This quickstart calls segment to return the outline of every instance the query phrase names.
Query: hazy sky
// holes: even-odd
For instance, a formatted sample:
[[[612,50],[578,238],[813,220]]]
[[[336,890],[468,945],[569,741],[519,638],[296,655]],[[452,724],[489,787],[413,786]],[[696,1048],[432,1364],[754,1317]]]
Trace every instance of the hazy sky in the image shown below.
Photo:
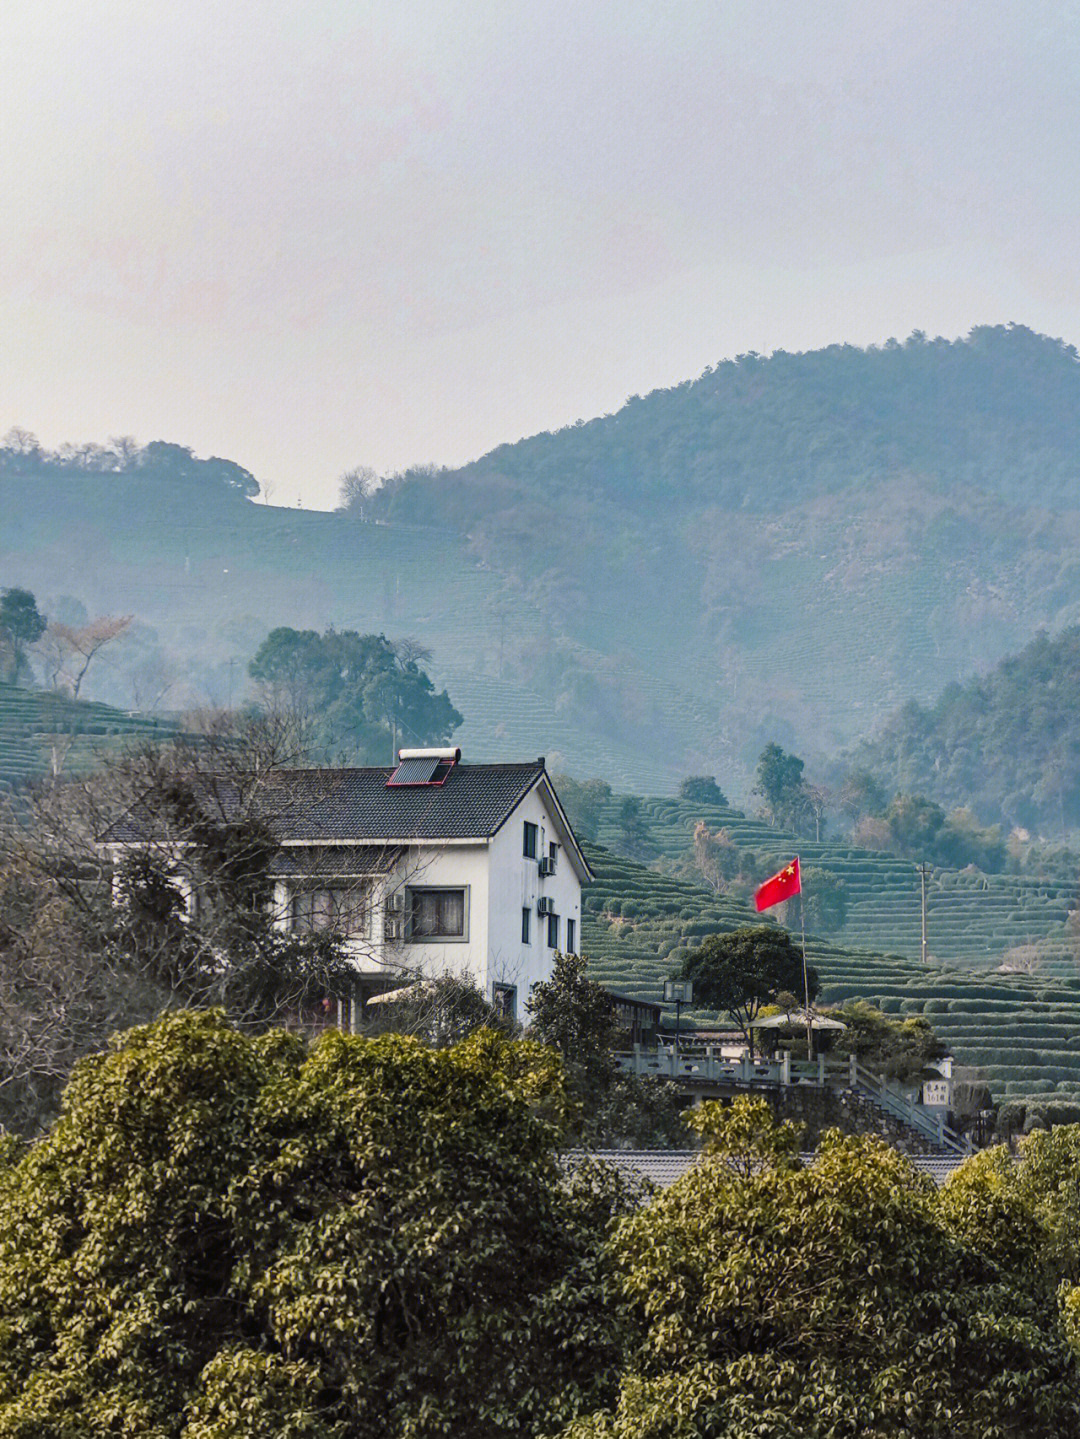
[[[183,0],[6,0],[0,11],[0,430],[19,423],[51,445],[123,434],[171,440],[246,464],[283,504],[331,505],[345,467],[461,462],[503,441],[617,408],[629,394],[678,382],[737,352],[899,338],[916,328],[955,336],[974,324],[1014,320],[1080,342],[1080,0],[722,0],[567,0],[424,0]]]

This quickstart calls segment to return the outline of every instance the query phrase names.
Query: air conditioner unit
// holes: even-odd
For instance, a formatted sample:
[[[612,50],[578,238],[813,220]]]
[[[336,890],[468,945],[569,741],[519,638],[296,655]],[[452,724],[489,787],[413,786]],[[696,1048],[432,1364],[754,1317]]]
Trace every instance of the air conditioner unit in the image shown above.
[[[390,893],[386,896],[384,904],[384,918],[383,935],[385,941],[402,940],[405,936],[405,896],[402,890]]]
[[[554,913],[554,901],[549,897],[543,896],[537,899],[537,912],[541,915],[550,915]]]
[[[549,857],[539,859],[538,869],[540,876],[549,876],[554,874],[556,869],[556,863],[554,859]]]

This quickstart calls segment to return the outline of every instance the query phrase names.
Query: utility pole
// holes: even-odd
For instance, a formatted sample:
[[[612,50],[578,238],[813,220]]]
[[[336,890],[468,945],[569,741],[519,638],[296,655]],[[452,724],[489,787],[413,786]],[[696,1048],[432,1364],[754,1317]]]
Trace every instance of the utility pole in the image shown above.
[[[928,963],[927,944],[927,878],[932,868],[924,862],[918,866],[921,885],[921,960],[924,966]]]

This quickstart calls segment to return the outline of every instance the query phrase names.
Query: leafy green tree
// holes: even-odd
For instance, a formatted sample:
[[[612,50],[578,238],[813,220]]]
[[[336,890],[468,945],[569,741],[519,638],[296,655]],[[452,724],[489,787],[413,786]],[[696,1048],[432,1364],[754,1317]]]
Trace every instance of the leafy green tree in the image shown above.
[[[605,805],[610,801],[612,792],[609,784],[597,778],[579,781],[564,773],[551,776],[559,798],[578,837],[595,841],[598,836],[601,819]]]
[[[709,935],[700,947],[686,955],[675,977],[694,981],[694,1005],[727,1013],[743,1032],[748,1044],[752,1043],[751,1024],[763,1005],[774,1002],[781,992],[788,991],[801,997],[804,991],[803,956],[786,931],[772,926],[745,926],[721,935]],[[816,972],[811,966],[807,972],[811,1001],[820,988]]]
[[[617,1185],[595,1172],[569,1186],[562,1184],[556,1154],[565,1106],[560,1063],[552,1050],[485,1031],[441,1051],[400,1035],[368,1040],[329,1033],[310,1053],[283,1032],[247,1038],[212,1014],[179,1012],[118,1039],[112,1053],[83,1061],[67,1089],[62,1115],[46,1136],[20,1157],[9,1146],[0,1176],[0,1436],[129,1434],[167,1439],[311,1434],[322,1439],[391,1439],[440,1434],[494,1436],[551,1431],[598,1401],[617,1351],[603,1293],[601,1255],[613,1218],[627,1207]]]
[[[655,851],[655,845],[647,821],[641,811],[641,799],[635,796],[628,796],[620,804],[617,817],[619,846],[624,853],[633,858],[646,859]]]
[[[681,782],[678,793],[679,798],[698,804],[712,804],[726,806],[728,802],[719,787],[714,776],[691,776]]]
[[[3,665],[3,677],[15,684],[29,672],[29,666],[26,654],[27,648],[42,638],[48,623],[39,611],[33,593],[13,586],[0,592],[0,661]]]
[[[616,1028],[616,1017],[612,998],[604,988],[587,977],[588,961],[584,956],[556,954],[551,978],[533,985],[526,1007],[531,1017],[530,1037],[556,1049],[564,1062],[569,1096],[576,1107],[570,1132],[576,1141],[600,1146],[670,1147],[686,1141],[682,1118],[684,1103],[666,1081],[617,1072],[610,1051]]]
[[[835,1034],[833,1048],[837,1054],[855,1054],[861,1063],[876,1073],[909,1083],[918,1081],[924,1070],[948,1052],[923,1015],[894,1020],[863,1000],[850,1000],[834,1013],[846,1026],[846,1031]]]
[[[887,803],[887,797],[881,785],[866,768],[857,768],[848,774],[841,785],[838,796],[838,807],[853,826],[866,817],[878,817],[884,814]]]
[[[764,1099],[737,1098],[729,1108],[709,1102],[693,1114],[706,1139],[706,1155],[682,1179],[619,1225],[612,1244],[616,1278],[627,1313],[621,1381],[615,1401],[564,1429],[562,1439],[864,1439],[871,1436],[917,1439],[1065,1439],[1080,1433],[1076,1370],[1055,1311],[1025,1281],[961,1238],[941,1210],[933,1185],[878,1139],[826,1134],[812,1165],[799,1164],[797,1129],[774,1123]]]
[[[804,762],[796,756],[786,753],[776,742],[770,742],[759,757],[755,792],[763,798],[767,817],[778,826],[798,832],[808,824],[812,836],[816,828],[820,834],[821,818],[824,806],[824,792],[810,789],[804,778]]]
[[[530,1018],[530,1035],[540,1042],[556,1049],[567,1066],[577,1067],[591,1074],[603,1063],[615,1029],[615,1012],[611,996],[587,975],[588,959],[582,955],[556,953],[550,979],[533,984],[526,1005]]]
[[[917,858],[927,858],[933,851],[939,832],[945,821],[945,814],[939,805],[921,796],[906,794],[897,794],[886,809],[885,818],[894,841],[901,853]]]
[[[809,866],[802,872],[803,888],[802,898],[808,930],[822,934],[831,934],[844,927],[847,915],[846,891],[843,881],[832,872],[817,866]]]
[[[270,633],[249,664],[249,673],[262,687],[264,699],[276,713],[289,717],[302,741],[316,757],[331,761],[343,755],[369,763],[387,763],[402,738],[411,744],[444,744],[463,720],[445,690],[438,694],[409,644],[395,645],[383,635],[361,635],[353,631],[301,632],[281,626]]]

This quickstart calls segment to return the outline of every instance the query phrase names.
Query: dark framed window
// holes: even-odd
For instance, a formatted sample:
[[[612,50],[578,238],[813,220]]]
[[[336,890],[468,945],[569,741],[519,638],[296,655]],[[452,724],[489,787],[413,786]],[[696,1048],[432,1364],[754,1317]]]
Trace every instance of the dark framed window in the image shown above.
[[[410,937],[415,940],[438,939],[464,939],[467,931],[466,892],[464,888],[418,888],[409,890]]]
[[[547,947],[554,949],[558,949],[559,945],[559,916],[555,914],[548,915],[547,926]]]
[[[531,909],[523,905],[522,910],[521,939],[523,944],[527,944],[531,943]]]
[[[550,842],[548,846],[548,855],[550,868],[549,872],[554,873],[556,868],[558,851],[558,844],[555,842]]]
[[[537,859],[538,847],[538,826],[534,823],[525,820],[523,827],[523,857]]]
[[[310,884],[293,891],[290,898],[290,928],[297,933],[333,932],[349,937],[362,937],[367,935],[369,907],[366,887],[360,884],[315,887]]]
[[[568,954],[576,954],[576,920],[568,917],[566,931],[566,950]]]
[[[498,1015],[502,1018],[512,1021],[516,1021],[516,1010],[517,990],[516,986],[496,983],[493,987],[493,1007]]]

